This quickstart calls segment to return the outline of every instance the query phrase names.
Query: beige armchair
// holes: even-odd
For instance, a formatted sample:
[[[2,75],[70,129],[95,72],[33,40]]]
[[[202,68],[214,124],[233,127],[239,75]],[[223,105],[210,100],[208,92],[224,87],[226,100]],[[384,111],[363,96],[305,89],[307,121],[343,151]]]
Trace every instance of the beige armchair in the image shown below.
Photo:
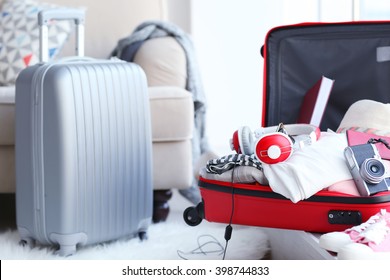
[[[15,188],[15,184],[14,167],[15,163],[14,156],[14,99],[15,101],[14,92],[14,87],[0,87],[0,193],[10,193],[14,192]]]
[[[185,89],[187,76],[186,57],[183,49],[173,37],[163,37],[146,40],[135,54],[133,61],[142,67],[146,74],[149,88],[152,122],[153,154],[154,214],[154,222],[165,220],[169,211],[168,201],[172,195],[171,188],[182,189],[191,187],[193,180],[192,147],[191,140],[193,135],[194,109],[192,95]]]
[[[173,118],[185,116],[192,119],[192,140],[189,139],[188,130],[184,130],[175,122],[166,122],[163,126],[156,128],[157,120],[152,120],[153,146],[155,157],[154,167],[155,171],[155,189],[160,191],[155,191],[155,209],[161,209],[154,214],[162,214],[169,211],[166,201],[172,193],[163,189],[177,188],[182,195],[194,204],[200,203],[201,197],[197,185],[198,169],[210,158],[216,155],[210,151],[206,135],[206,99],[201,80],[201,75],[198,66],[194,47],[190,35],[183,31],[180,27],[169,21],[149,20],[138,25],[130,35],[119,40],[117,46],[113,51],[111,55],[136,63],[142,67],[146,73],[152,104],[154,100],[153,93],[164,91],[160,96],[164,96],[172,101],[171,94],[180,92],[190,94],[192,104],[192,108],[172,103],[173,107],[167,107],[163,111]],[[164,146],[164,154],[156,148]],[[172,159],[167,163],[166,158]],[[170,166],[162,166],[168,163]],[[171,127],[172,123],[176,127]],[[185,153],[186,148],[189,153]]]
[[[0,87],[0,226],[5,225],[15,225],[15,194],[15,160],[14,153],[15,155],[14,142],[14,99],[15,101],[14,87]]]

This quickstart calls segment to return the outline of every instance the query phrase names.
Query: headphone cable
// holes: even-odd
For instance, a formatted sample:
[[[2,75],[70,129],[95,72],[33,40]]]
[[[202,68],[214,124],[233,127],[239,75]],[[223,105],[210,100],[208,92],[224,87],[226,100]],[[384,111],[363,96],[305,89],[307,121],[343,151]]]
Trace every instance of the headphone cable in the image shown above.
[[[237,162],[239,158],[239,154],[236,154],[234,158],[234,164],[232,169],[231,178],[231,203],[232,207],[231,208],[231,212],[229,222],[225,229],[224,239],[226,240],[225,247],[222,260],[226,259],[225,258],[229,240],[231,239],[233,229],[232,225],[232,221],[234,213],[235,204],[234,193],[234,173]]]

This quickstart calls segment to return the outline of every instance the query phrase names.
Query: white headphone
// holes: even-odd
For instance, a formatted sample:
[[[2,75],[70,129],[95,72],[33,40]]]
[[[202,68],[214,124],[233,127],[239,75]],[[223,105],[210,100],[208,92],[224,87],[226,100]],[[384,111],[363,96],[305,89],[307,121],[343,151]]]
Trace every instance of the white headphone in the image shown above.
[[[305,146],[310,145],[318,140],[320,136],[320,129],[314,125],[306,124],[290,124],[286,125],[280,124],[278,126],[268,127],[256,129],[253,134],[248,126],[241,127],[236,131],[234,132],[233,137],[230,141],[231,148],[237,152],[248,155],[255,154],[259,161],[268,164],[273,164],[285,161],[290,157],[293,151],[294,147],[302,148]]]

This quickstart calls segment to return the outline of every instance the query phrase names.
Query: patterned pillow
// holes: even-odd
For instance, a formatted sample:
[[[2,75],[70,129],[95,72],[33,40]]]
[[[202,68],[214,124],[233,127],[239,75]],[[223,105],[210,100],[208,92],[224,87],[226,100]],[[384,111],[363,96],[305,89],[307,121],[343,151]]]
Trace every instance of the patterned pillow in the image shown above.
[[[54,5],[46,3],[42,3],[32,0],[6,0],[3,4],[0,11],[0,85],[13,85],[20,71],[30,65],[36,64],[39,60],[39,34],[37,14],[40,10],[55,7]],[[71,25],[69,21],[52,21],[49,26],[49,58],[52,59],[57,55],[66,41],[71,31]]]

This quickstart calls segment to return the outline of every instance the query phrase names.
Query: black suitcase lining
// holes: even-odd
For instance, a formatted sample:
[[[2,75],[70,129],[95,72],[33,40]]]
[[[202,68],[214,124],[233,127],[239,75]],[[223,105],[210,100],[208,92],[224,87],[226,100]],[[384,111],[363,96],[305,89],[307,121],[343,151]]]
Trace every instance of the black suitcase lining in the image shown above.
[[[343,116],[351,104],[362,99],[370,99],[385,103],[390,103],[390,61],[378,61],[377,55],[379,47],[390,47],[390,22],[386,23],[330,24],[275,29],[268,37],[266,52],[266,105],[265,124],[269,126],[276,125],[280,122],[289,123],[295,123],[299,112],[301,103],[305,93],[323,75],[336,81],[321,125],[321,130],[331,129],[336,130]]]

